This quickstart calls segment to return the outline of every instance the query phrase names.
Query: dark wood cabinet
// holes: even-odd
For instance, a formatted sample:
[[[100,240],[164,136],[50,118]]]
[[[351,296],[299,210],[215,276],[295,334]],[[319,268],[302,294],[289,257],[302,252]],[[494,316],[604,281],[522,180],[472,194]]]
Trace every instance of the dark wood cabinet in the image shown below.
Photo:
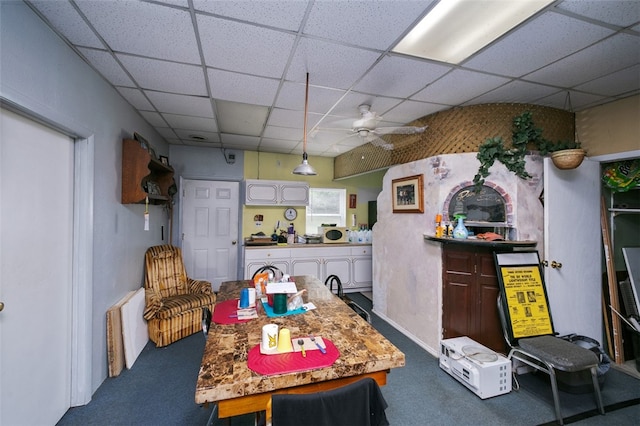
[[[507,348],[504,339],[496,305],[499,288],[493,256],[494,249],[488,249],[477,246],[463,246],[452,244],[444,244],[443,249],[443,339],[463,336],[467,336],[479,343],[501,353],[506,353]]]
[[[174,184],[174,171],[172,167],[152,157],[148,149],[142,142],[131,139],[124,139],[122,157],[122,186],[121,203],[125,204],[138,203],[144,203],[147,197],[150,204],[160,204],[167,203],[171,198],[170,189]]]

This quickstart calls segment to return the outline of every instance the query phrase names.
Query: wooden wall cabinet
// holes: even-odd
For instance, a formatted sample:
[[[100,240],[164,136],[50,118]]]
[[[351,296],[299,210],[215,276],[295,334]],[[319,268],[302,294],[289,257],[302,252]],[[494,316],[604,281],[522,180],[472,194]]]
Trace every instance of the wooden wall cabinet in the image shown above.
[[[151,156],[148,150],[139,141],[131,139],[123,139],[122,164],[122,183],[121,204],[144,203],[148,196],[150,204],[162,204],[170,201],[169,189],[174,183],[174,171],[172,167],[164,164]],[[152,193],[153,182],[157,185],[158,193]]]

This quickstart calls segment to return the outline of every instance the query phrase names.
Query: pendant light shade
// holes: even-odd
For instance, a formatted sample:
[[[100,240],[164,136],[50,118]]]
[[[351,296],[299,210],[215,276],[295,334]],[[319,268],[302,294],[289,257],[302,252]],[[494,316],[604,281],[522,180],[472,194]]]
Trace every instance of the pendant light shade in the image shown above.
[[[310,176],[317,175],[317,172],[313,168],[308,162],[308,156],[306,151],[307,133],[307,117],[308,103],[309,81],[309,72],[306,75],[306,81],[305,104],[304,108],[303,145],[303,159],[302,163],[295,168],[292,172],[293,174],[302,175],[306,175]]]

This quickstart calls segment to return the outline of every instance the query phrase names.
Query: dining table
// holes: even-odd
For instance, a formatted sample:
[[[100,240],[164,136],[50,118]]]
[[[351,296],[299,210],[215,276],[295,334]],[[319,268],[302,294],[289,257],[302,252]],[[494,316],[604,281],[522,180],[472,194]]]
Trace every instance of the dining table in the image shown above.
[[[405,355],[369,323],[362,318],[314,276],[297,276],[292,278],[298,291],[304,290],[302,296],[306,309],[296,309],[279,316],[263,308],[261,298],[256,301],[258,316],[247,320],[212,322],[208,331],[195,391],[195,403],[205,405],[216,403],[219,418],[223,418],[265,411],[274,393],[313,393],[340,387],[366,377],[371,377],[381,386],[385,385],[391,369],[405,366]],[[263,326],[274,323],[280,328],[288,328],[295,349],[297,337],[308,339],[312,336],[323,343],[325,352],[307,350],[304,357],[301,351],[286,354],[264,355],[260,348]],[[224,306],[234,305],[243,288],[252,288],[254,283],[250,280],[223,282],[218,290],[214,319],[219,308],[218,318]],[[256,361],[264,360],[267,364],[276,366],[275,370],[265,371],[255,367]],[[305,362],[324,361],[322,365],[305,367]]]

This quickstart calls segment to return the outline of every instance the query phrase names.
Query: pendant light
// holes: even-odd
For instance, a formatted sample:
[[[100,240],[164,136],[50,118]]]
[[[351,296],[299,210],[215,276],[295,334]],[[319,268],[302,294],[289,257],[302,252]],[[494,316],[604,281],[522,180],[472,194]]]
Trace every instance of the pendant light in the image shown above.
[[[293,174],[302,175],[306,175],[310,176],[317,175],[317,173],[312,166],[308,164],[308,158],[306,150],[307,132],[307,115],[308,103],[309,81],[309,72],[306,75],[306,83],[305,104],[304,108],[303,145],[303,159],[302,163],[295,168],[292,172]]]

